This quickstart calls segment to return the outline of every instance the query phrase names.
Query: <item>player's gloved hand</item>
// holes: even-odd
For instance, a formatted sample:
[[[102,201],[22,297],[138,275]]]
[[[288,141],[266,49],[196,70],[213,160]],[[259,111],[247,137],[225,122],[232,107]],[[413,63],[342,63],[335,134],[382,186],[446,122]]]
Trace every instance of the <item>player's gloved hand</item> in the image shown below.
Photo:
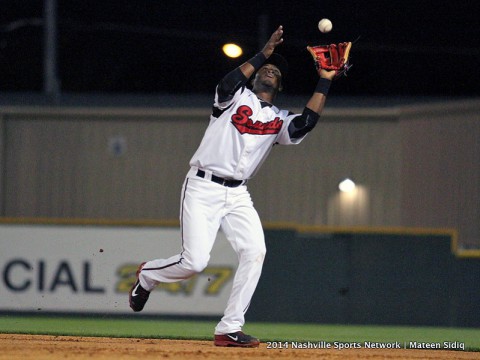
[[[334,79],[346,74],[346,73],[351,66],[349,63],[349,57],[352,44],[351,42],[343,42],[338,44],[311,46],[307,46],[307,49],[313,57],[316,68],[320,76],[323,77],[327,74],[321,70],[334,71],[336,75],[331,79]]]
[[[330,80],[332,80],[334,79],[336,75],[336,71],[335,70],[331,70],[329,71],[324,69],[320,69],[319,72],[320,77],[323,78]]]

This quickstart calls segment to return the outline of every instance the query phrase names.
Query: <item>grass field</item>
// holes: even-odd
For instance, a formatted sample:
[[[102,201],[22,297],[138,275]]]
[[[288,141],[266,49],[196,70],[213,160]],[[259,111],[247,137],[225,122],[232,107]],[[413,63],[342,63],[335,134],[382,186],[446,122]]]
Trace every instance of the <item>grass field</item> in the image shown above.
[[[120,337],[210,340],[217,321],[166,320],[155,318],[144,318],[136,319],[132,317],[123,318],[113,317],[54,316],[40,315],[36,316],[12,315],[0,315],[0,333],[60,335],[109,337]],[[399,342],[407,347],[410,342],[414,341],[418,343],[434,343],[455,342],[464,344],[466,351],[480,351],[480,329],[472,328],[409,327],[405,326],[378,326],[303,324],[265,323],[248,322],[244,329],[246,333],[250,333],[260,338],[264,342],[269,341],[336,342]]]

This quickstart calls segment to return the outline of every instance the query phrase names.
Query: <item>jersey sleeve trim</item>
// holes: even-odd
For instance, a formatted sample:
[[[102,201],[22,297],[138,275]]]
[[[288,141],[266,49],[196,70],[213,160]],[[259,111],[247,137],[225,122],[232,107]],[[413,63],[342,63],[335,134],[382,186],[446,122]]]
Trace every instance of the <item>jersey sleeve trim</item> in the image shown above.
[[[318,121],[319,117],[318,113],[306,107],[305,107],[302,114],[294,118],[290,123],[288,129],[289,135],[291,139],[296,139],[300,138],[304,136],[314,128]]]

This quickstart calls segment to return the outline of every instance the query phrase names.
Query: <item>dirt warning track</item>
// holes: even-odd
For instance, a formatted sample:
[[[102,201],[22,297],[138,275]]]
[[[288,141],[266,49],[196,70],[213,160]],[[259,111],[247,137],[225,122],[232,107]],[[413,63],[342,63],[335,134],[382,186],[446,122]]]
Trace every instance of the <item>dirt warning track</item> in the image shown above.
[[[69,359],[97,359],[114,360],[133,359],[137,360],[160,359],[217,359],[221,360],[246,359],[368,359],[480,359],[480,353],[459,351],[398,349],[394,350],[382,349],[351,349],[347,350],[329,349],[268,349],[266,344],[261,344],[259,348],[246,349],[215,347],[211,341],[148,339],[125,338],[87,337],[30,335],[8,334],[0,334],[0,359],[44,360]]]

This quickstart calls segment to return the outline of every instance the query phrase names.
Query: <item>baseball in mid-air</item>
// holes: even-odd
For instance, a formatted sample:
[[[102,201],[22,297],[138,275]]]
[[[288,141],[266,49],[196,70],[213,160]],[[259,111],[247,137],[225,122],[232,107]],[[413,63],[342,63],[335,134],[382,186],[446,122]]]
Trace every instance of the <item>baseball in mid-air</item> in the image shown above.
[[[323,33],[327,33],[331,31],[333,26],[332,22],[328,19],[326,18],[324,18],[319,21],[318,26],[319,30]]]

